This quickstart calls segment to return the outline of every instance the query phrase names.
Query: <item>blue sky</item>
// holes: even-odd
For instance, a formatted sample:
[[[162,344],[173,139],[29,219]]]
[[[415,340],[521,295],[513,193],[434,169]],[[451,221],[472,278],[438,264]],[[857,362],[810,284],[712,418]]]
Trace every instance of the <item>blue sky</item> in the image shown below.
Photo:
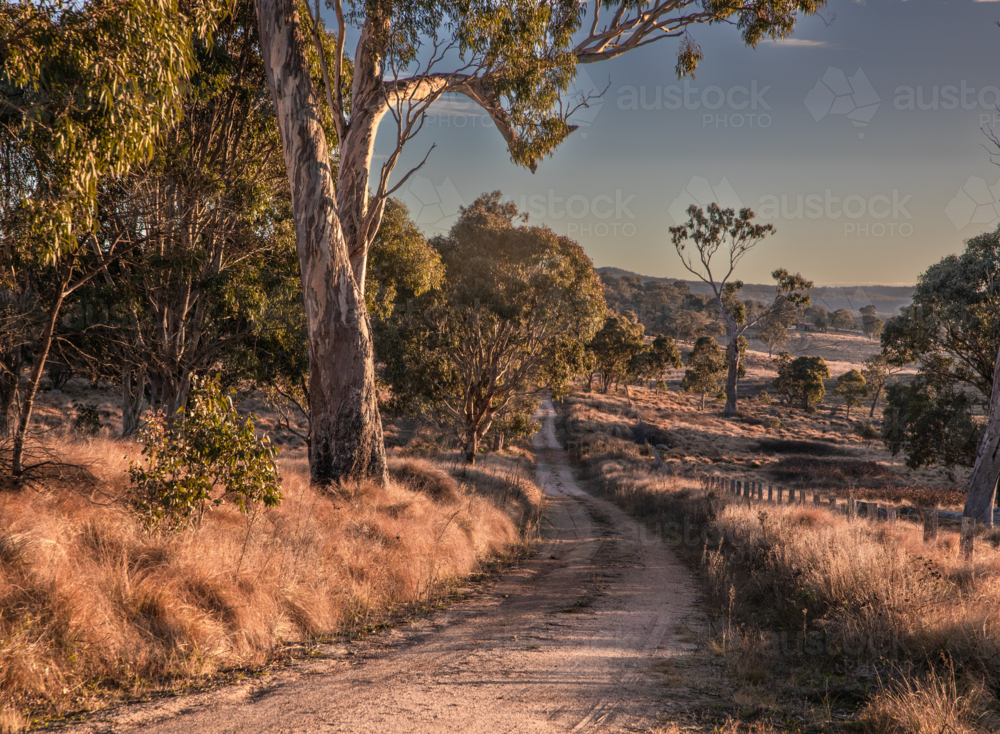
[[[586,93],[608,88],[602,98],[578,114],[579,128],[534,175],[511,164],[501,136],[477,110],[456,99],[438,104],[418,138],[409,143],[398,170],[405,171],[437,143],[427,163],[401,195],[427,233],[447,229],[461,203],[469,203],[481,192],[498,189],[527,209],[532,219],[580,241],[597,266],[612,265],[651,275],[685,277],[667,231],[690,201],[749,206],[779,230],[744,261],[738,274],[745,282],[764,282],[776,266],[796,270],[820,284],[906,284],[944,255],[960,251],[966,238],[995,227],[1000,217],[1000,168],[991,162],[982,128],[1000,130],[1000,27],[1000,2],[922,0],[850,2],[833,0],[821,17],[802,21],[790,42],[746,48],[733,27],[696,28],[692,34],[706,54],[693,81],[679,83],[674,73],[676,44],[663,41],[607,63],[581,66],[576,88]],[[392,134],[384,123],[376,153],[384,153]]]

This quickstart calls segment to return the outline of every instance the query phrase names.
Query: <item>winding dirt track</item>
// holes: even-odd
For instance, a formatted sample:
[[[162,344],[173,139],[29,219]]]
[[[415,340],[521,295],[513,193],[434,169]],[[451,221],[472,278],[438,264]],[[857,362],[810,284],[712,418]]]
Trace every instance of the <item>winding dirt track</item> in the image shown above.
[[[224,732],[586,732],[644,731],[655,725],[671,698],[685,694],[665,672],[695,647],[684,625],[693,618],[695,593],[688,572],[661,541],[611,504],[583,492],[574,480],[566,455],[555,438],[553,406],[547,400],[538,412],[545,428],[535,437],[540,482],[550,500],[538,555],[469,602],[365,642],[328,645],[319,660],[303,661],[264,680],[192,696],[117,709],[72,728],[76,731],[156,734]]]

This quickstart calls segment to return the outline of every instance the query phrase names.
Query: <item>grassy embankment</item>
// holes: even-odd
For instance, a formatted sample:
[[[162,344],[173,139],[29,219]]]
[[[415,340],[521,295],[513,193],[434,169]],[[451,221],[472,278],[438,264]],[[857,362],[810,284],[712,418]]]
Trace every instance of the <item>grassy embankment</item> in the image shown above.
[[[1000,557],[994,536],[981,539],[972,563],[958,557],[956,534],[944,531],[935,545],[924,545],[920,526],[856,521],[814,505],[747,504],[704,491],[700,478],[706,474],[873,496],[952,504],[952,492],[942,488],[907,486],[912,479],[894,461],[819,417],[747,403],[743,420],[722,420],[717,405],[702,414],[694,397],[632,388],[633,407],[622,397],[579,392],[559,406],[563,437],[596,490],[663,531],[669,541],[705,578],[713,622],[707,636],[735,682],[730,699],[719,707],[737,718],[730,731],[862,731],[933,734],[996,731],[1000,726],[1000,707],[995,692],[1000,680]],[[666,469],[659,471],[644,441],[665,446]],[[776,411],[784,416],[781,429],[771,428],[765,418]]]
[[[361,633],[398,616],[441,604],[453,581],[481,571],[497,560],[517,557],[535,535],[542,502],[540,490],[531,482],[530,461],[521,455],[491,456],[467,471],[448,453],[430,460],[393,455],[389,485],[347,484],[327,494],[310,487],[304,458],[281,460],[284,499],[277,508],[242,515],[229,504],[207,514],[200,526],[179,532],[147,533],[122,500],[127,487],[128,457],[137,458],[140,447],[104,438],[85,440],[49,435],[49,451],[80,468],[58,471],[32,489],[0,493],[0,732],[17,731],[34,718],[87,710],[125,699],[181,692],[217,677],[259,671],[288,654],[290,649],[329,635]]]

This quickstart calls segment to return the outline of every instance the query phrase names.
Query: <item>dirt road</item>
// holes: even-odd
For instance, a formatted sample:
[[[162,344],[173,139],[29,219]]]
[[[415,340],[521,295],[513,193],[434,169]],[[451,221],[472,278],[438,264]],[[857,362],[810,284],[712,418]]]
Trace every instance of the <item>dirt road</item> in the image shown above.
[[[654,725],[670,698],[685,695],[673,664],[695,647],[686,626],[694,617],[694,587],[685,568],[661,542],[615,507],[582,491],[576,484],[566,456],[555,438],[553,408],[547,400],[540,410],[544,428],[535,438],[539,459],[539,480],[550,500],[542,542],[536,557],[469,602],[366,642],[328,645],[319,660],[304,661],[264,680],[193,696],[122,708],[75,727],[74,731],[160,734],[243,732],[532,732],[592,732],[645,731]]]

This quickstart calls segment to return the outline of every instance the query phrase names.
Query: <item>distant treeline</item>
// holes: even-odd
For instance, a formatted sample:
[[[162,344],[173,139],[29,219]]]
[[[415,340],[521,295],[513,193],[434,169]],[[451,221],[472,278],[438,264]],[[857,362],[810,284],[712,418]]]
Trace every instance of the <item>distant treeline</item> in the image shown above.
[[[866,286],[819,286],[812,289],[811,294],[813,304],[824,306],[830,313],[845,308],[857,318],[861,308],[873,304],[876,308],[876,313],[884,319],[897,315],[901,308],[911,306],[915,286],[864,285]],[[709,287],[699,281],[688,281],[642,275],[616,267],[601,267],[596,270],[601,276],[610,275],[619,278],[638,278],[644,283],[661,283],[671,285],[684,283],[692,294],[705,295],[710,293]],[[741,298],[768,302],[773,299],[774,288],[773,284],[745,284],[741,292]]]

